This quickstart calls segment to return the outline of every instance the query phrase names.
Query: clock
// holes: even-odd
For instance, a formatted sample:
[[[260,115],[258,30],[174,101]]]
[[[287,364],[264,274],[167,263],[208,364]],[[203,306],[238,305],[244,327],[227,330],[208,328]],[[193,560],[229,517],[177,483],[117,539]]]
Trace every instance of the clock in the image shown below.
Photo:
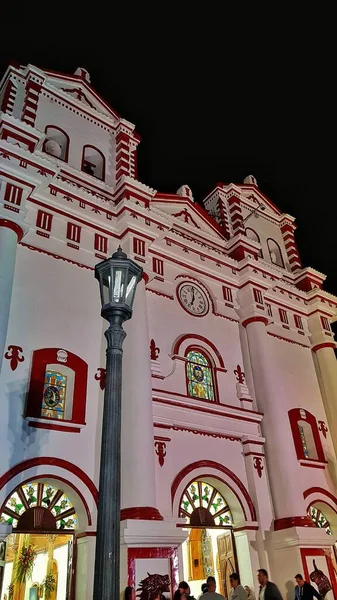
[[[204,291],[199,287],[191,283],[185,282],[180,285],[177,292],[178,298],[181,304],[186,311],[192,315],[198,316],[202,316],[206,315],[209,309],[209,303],[206,295]]]

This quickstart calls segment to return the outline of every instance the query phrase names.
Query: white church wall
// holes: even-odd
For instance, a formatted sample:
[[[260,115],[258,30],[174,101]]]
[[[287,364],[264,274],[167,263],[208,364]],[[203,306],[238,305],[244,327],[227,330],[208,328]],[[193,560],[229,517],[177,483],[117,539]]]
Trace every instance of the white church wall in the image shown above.
[[[18,250],[7,343],[22,347],[25,359],[13,373],[8,360],[4,362],[1,379],[3,394],[8,401],[3,401],[0,427],[2,438],[8,441],[4,446],[0,460],[2,473],[14,464],[38,455],[54,456],[72,460],[86,472],[93,480],[97,480],[97,462],[99,454],[100,425],[98,421],[99,405],[101,395],[98,381],[94,379],[97,367],[102,367],[103,325],[100,315],[100,303],[97,283],[91,271],[81,269],[43,254],[19,247]],[[51,347],[62,348],[80,356],[89,366],[87,383],[86,424],[79,434],[31,428],[23,418],[26,396],[29,385],[32,352],[38,349]]]

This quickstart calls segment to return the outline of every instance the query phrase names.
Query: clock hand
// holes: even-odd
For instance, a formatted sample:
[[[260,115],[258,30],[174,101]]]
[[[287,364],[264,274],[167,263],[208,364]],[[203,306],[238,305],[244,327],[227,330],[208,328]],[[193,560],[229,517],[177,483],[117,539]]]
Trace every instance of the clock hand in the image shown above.
[[[194,288],[192,288],[192,299],[191,303],[192,305],[194,304],[195,296]]]

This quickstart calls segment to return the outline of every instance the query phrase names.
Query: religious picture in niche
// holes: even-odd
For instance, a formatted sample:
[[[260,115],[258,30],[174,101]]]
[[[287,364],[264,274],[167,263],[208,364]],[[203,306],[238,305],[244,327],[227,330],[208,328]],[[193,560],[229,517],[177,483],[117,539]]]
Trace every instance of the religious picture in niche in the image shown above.
[[[192,350],[187,355],[187,366],[188,392],[190,396],[214,401],[212,369],[208,360],[202,353]]]
[[[309,458],[309,453],[306,439],[303,426],[299,425],[298,425],[301,441],[302,443],[303,453],[305,457],[305,458]]]
[[[64,420],[67,388],[67,377],[61,373],[53,370],[46,370],[45,375],[41,416]]]

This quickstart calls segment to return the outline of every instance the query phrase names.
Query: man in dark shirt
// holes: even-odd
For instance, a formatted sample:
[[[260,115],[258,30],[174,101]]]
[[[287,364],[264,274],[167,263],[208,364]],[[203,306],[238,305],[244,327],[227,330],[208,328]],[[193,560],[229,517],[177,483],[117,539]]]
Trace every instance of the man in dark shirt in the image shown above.
[[[295,588],[295,600],[313,600],[313,597],[317,598],[317,600],[322,600],[321,596],[315,588],[310,584],[304,580],[302,574],[296,574],[295,579],[297,584]]]

